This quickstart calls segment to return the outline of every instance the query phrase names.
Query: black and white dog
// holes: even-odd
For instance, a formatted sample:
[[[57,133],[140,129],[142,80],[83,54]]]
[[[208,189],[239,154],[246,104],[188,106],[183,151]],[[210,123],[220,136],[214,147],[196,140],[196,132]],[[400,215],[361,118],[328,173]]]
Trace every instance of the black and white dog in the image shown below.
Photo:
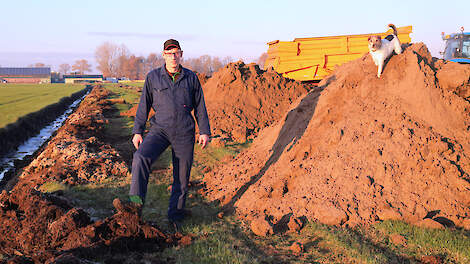
[[[374,62],[378,67],[377,76],[380,77],[383,70],[384,63],[386,59],[392,55],[394,50],[396,54],[400,54],[402,51],[401,44],[397,36],[397,32],[396,27],[392,24],[387,25],[393,29],[393,35],[389,35],[383,39],[378,35],[368,37],[368,42],[369,52],[371,55]]]

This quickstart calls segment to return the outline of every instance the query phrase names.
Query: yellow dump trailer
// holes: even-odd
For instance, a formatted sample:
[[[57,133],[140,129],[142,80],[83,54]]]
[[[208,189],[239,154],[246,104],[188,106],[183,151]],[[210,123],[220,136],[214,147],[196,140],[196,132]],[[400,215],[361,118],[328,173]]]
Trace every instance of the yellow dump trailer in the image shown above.
[[[269,47],[267,54],[267,58],[265,62],[264,69],[271,67],[276,71],[286,77],[302,81],[321,80],[333,70],[335,66],[358,58],[368,51],[368,37],[372,35],[379,35],[383,38],[392,33],[392,29],[382,33],[375,33],[350,35],[304,38],[297,38],[292,41],[282,41],[276,40],[267,43]],[[411,42],[410,34],[413,26],[397,27],[398,37],[402,43],[407,43]]]

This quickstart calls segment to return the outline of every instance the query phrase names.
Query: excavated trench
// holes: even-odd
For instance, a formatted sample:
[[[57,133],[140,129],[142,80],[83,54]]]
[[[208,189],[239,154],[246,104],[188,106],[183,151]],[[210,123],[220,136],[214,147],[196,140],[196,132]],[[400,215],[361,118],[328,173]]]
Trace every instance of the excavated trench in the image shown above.
[[[63,123],[85,97],[91,90],[91,86],[87,86],[86,88],[68,97],[62,99],[57,103],[48,106],[36,112],[21,118],[15,123],[8,126],[0,130],[0,135],[2,138],[2,146],[0,156],[0,187],[10,177],[15,174],[17,167],[21,167],[25,166],[36,151],[51,138],[57,129],[61,127]]]
[[[113,179],[123,181],[129,178],[129,172],[126,163],[117,150],[108,143],[113,140],[105,133],[107,121],[105,117],[106,111],[112,111],[113,103],[108,98],[111,92],[99,86],[95,86],[60,128],[30,164],[23,168],[20,175],[9,181],[0,195],[0,234],[0,254],[9,258],[9,263],[81,263],[91,256],[102,256],[109,261],[114,261],[115,252],[157,252],[167,247],[189,240],[179,233],[169,235],[164,233],[158,225],[140,221],[137,216],[117,207],[114,215],[101,219],[93,220],[87,212],[77,206],[60,192],[46,193],[38,191],[43,184],[54,182],[70,186],[92,183],[100,183]],[[152,263],[165,263],[165,260],[152,259]]]

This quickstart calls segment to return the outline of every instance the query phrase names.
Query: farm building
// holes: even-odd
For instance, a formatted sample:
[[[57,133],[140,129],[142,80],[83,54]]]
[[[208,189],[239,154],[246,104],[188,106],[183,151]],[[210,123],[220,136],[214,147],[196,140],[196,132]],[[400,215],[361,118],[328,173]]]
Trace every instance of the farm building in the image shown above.
[[[65,75],[63,76],[65,83],[85,83],[83,82],[90,83],[103,82],[103,75],[88,75],[75,74],[71,75]]]
[[[0,81],[8,83],[51,83],[51,72],[50,67],[37,67],[20,68],[0,67]]]

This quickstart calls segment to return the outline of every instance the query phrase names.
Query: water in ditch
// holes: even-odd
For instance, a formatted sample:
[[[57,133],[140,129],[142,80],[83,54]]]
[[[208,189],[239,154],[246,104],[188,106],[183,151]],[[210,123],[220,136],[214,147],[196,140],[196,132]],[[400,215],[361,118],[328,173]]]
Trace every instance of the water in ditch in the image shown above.
[[[81,102],[88,93],[88,92],[80,98],[74,101],[66,110],[66,111],[55,120],[41,130],[36,136],[30,138],[21,145],[14,151],[6,155],[0,159],[0,180],[2,180],[5,174],[11,170],[15,168],[15,161],[22,161],[26,157],[31,155],[42,145],[48,140],[57,129],[61,127],[63,123],[73,111],[77,105]]]

